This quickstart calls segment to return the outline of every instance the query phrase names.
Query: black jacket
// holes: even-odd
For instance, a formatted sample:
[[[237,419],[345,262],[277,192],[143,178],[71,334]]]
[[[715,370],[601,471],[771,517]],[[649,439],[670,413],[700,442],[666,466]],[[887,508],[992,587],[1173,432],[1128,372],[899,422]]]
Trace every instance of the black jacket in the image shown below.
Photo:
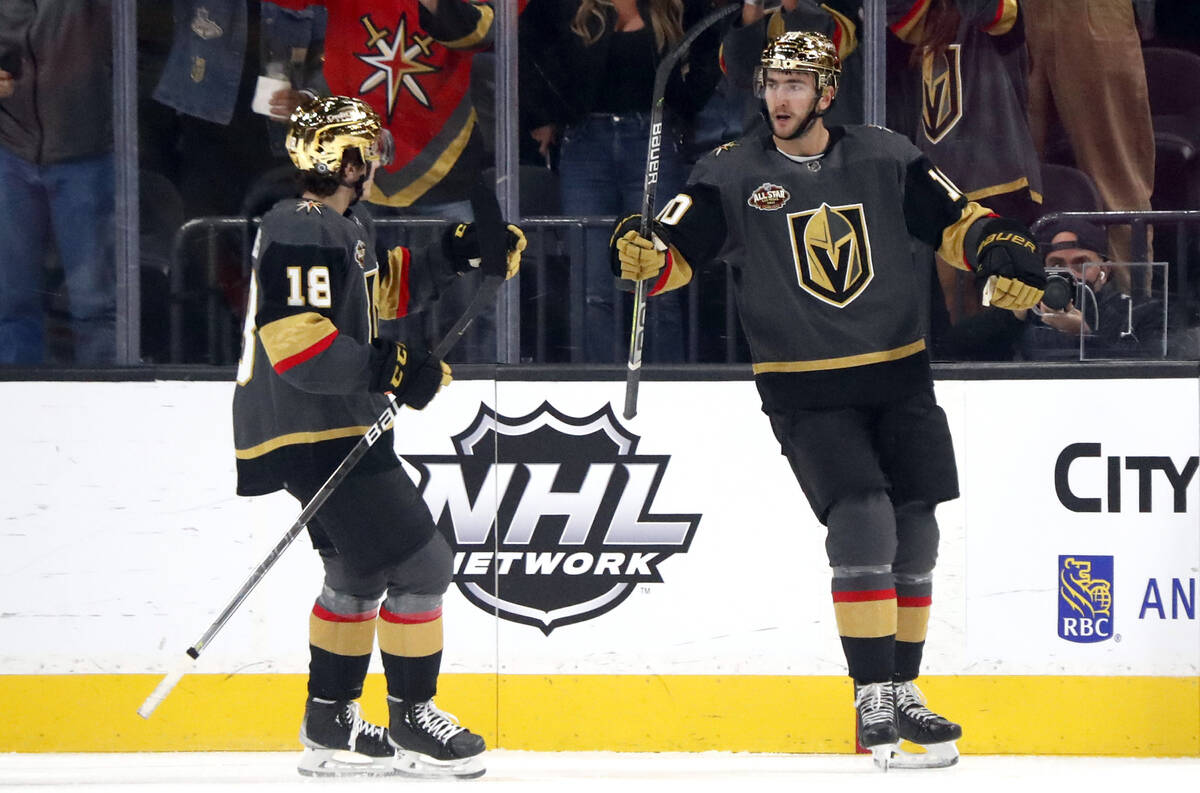
[[[606,68],[615,20],[615,10],[610,12],[604,33],[589,47],[570,28],[579,3],[566,0],[531,0],[521,17],[520,53],[522,106],[526,117],[525,125],[530,128],[552,123],[564,126],[581,119],[594,110]],[[668,113],[686,121],[691,119],[709,98],[721,76],[718,56],[719,36],[716,25],[694,42],[680,68],[675,69],[667,88],[665,103]],[[711,0],[684,0],[684,32],[715,7]],[[649,25],[650,14],[648,0],[639,0],[639,9]],[[657,53],[656,65],[665,54],[665,50]],[[652,84],[653,73],[645,78]]]
[[[0,144],[27,162],[49,164],[110,152],[113,148],[112,121],[112,50],[111,1],[105,0],[0,0],[0,63],[19,57],[21,75],[15,80],[13,96],[0,100]]]

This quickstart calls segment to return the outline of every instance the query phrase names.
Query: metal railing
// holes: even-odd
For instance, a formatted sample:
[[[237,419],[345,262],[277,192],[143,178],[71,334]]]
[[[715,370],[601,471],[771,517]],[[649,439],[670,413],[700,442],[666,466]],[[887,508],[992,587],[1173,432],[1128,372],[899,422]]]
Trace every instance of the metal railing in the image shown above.
[[[240,331],[251,264],[250,255],[259,218],[233,217],[207,217],[190,220],[179,229],[173,239],[169,277],[169,362],[223,365],[235,362],[240,352]],[[528,217],[519,221],[529,240],[522,264],[516,354],[503,361],[494,355],[474,362],[527,363],[582,362],[589,328],[585,325],[583,268],[590,249],[594,254],[602,240],[605,249],[615,217]],[[717,268],[700,276],[684,290],[684,344],[680,362],[697,363],[741,362],[747,359],[732,296],[732,280],[727,268]],[[401,245],[414,248],[431,243],[447,221],[428,218],[384,218],[375,218],[378,251]],[[630,317],[625,295],[618,290],[614,278],[612,327],[603,329],[604,336],[613,340],[612,359],[599,363],[615,363],[624,361]],[[454,320],[455,306],[435,305],[419,319],[419,331],[433,339]],[[230,290],[230,280],[241,279],[241,290]]]

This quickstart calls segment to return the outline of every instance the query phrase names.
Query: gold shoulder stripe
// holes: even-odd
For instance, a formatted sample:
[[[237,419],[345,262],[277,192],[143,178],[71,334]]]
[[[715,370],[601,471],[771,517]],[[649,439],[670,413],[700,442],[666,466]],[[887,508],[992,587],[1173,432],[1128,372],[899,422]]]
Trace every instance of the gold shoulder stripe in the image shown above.
[[[470,33],[456,40],[441,42],[448,49],[465,49],[478,46],[486,41],[489,37],[494,19],[494,10],[489,6],[480,4],[475,6],[480,12],[480,17],[475,29]]]
[[[365,435],[369,428],[365,426],[353,426],[320,431],[291,433],[275,437],[247,449],[235,449],[235,455],[236,459],[252,459],[262,456],[285,446],[316,443],[324,441]]]
[[[310,349],[332,334],[336,333],[337,329],[329,319],[314,312],[304,312],[275,320],[258,329],[264,348],[273,367]]]
[[[848,17],[826,4],[820,6],[835,19],[840,36],[837,43],[839,58],[844,59],[855,51],[858,45],[857,28],[854,22]]]
[[[458,160],[466,146],[476,122],[476,112],[472,109],[464,126],[430,168],[397,193],[388,196],[382,193],[377,182],[373,182],[368,200],[375,204],[396,207],[408,207],[442,180]]]
[[[990,35],[996,36],[1008,33],[1013,27],[1018,15],[1018,0],[997,0],[996,15],[992,21],[981,29]]]
[[[909,43],[913,43],[919,40],[923,31],[926,14],[928,10],[930,0],[916,0],[905,15],[898,21],[890,26],[893,33],[900,39]]]
[[[800,361],[764,362],[753,364],[753,374],[820,371],[850,368],[901,359],[919,352],[926,347],[924,339],[920,339],[907,345],[889,350],[834,358]]]
[[[967,231],[977,221],[994,214],[991,210],[975,202],[971,201],[965,206],[959,219],[943,231],[942,238],[942,243],[937,252],[940,257],[949,264],[958,269],[967,270],[971,269],[967,261],[964,248]]]

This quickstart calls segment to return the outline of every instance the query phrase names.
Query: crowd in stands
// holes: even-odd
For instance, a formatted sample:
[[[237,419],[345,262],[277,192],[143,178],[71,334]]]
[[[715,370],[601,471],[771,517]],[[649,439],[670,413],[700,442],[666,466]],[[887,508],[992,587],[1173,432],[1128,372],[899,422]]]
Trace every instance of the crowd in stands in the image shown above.
[[[397,156],[365,200],[390,233],[421,234],[419,218],[471,219],[468,190],[494,164],[493,100],[498,3],[479,0],[141,0],[137,5],[137,146],[114,150],[112,97],[116,70],[111,0],[0,0],[0,365],[109,365],[118,360],[115,169],[137,156],[141,267],[130,312],[140,312],[141,361],[231,364],[237,359],[253,220],[218,227],[204,218],[253,219],[296,188],[282,143],[289,113],[312,95],[358,95],[381,113],[397,144]],[[912,253],[929,291],[929,336],[935,361],[1200,358],[1200,225],[1157,223],[1133,240],[1128,222],[1040,221],[1052,212],[1200,210],[1200,4],[1186,0],[882,0],[886,17],[886,126],[910,138],[972,200],[1033,227],[1049,267],[1073,288],[1068,304],[1015,313],[985,305],[981,282],[920,249]],[[522,360],[621,364],[627,348],[629,295],[619,290],[608,267],[612,221],[641,210],[654,69],[698,20],[728,5],[740,6],[696,39],[667,84],[656,209],[684,186],[689,168],[705,153],[763,123],[750,82],[762,47],[787,30],[817,30],[832,37],[842,59],[842,82],[826,124],[860,124],[864,117],[863,0],[519,0],[517,110],[522,215],[578,220],[534,226],[521,278]],[[656,301],[648,313],[646,360],[652,363],[745,361],[740,332],[726,303],[726,274],[713,267],[684,289]],[[493,362],[502,319],[485,317],[456,355],[459,362]],[[535,344],[534,333],[554,335],[555,344]],[[450,315],[470,294],[447,299]],[[534,328],[526,314],[550,317]]]

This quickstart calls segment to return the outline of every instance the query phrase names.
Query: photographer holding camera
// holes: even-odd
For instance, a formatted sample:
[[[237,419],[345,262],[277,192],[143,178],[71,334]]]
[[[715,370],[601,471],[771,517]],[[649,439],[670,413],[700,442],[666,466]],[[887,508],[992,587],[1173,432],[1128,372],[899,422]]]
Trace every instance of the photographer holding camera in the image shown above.
[[[1032,360],[1077,359],[1085,349],[1088,357],[1162,357],[1163,314],[1161,300],[1131,294],[1128,268],[1110,263],[1107,254],[1107,236],[1101,228],[1085,220],[1064,218],[1044,228],[1038,239],[1044,258],[1048,281],[1042,303],[1027,312],[1013,312],[1020,318],[1022,313],[1028,313],[1021,345],[1024,358]]]

